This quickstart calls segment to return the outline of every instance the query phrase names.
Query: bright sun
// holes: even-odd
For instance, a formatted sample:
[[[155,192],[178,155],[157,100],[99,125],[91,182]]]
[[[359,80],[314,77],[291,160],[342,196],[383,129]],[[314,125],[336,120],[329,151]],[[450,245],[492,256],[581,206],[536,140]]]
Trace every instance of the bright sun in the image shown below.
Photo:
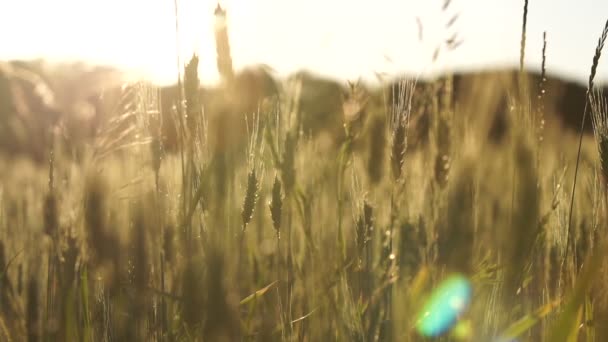
[[[214,9],[217,5],[217,0],[117,0],[95,1],[60,0],[51,2],[36,0],[11,1],[9,17],[0,5],[0,28],[17,31],[17,34],[5,36],[0,49],[0,59],[43,57],[54,61],[79,60],[113,65],[128,69],[162,83],[174,82],[177,71],[177,45],[182,65],[194,52],[199,53],[201,82],[213,82],[219,79],[216,64],[214,29]],[[256,63],[266,63],[282,74],[305,68],[324,74],[352,77],[384,71],[379,69],[391,67],[386,56],[393,47],[392,59],[400,59],[408,55],[403,51],[394,49],[396,41],[403,47],[417,43],[416,25],[413,14],[404,14],[404,6],[389,1],[379,7],[365,1],[357,2],[342,0],[327,1],[265,0],[225,0],[220,2],[227,12],[233,62],[236,69]],[[175,2],[178,6],[179,34],[176,38]],[[408,59],[414,65],[419,65],[411,54]],[[27,22],[15,18],[30,18]]]
[[[221,4],[228,12],[228,28],[234,66],[237,70],[251,64],[265,63],[282,75],[305,68],[323,74],[344,79],[373,78],[376,73],[393,73],[404,71],[424,73],[451,66],[470,67],[495,64],[517,65],[520,30],[519,23],[521,7],[518,1],[453,0],[448,11],[442,11],[443,0],[360,0],[221,0]],[[214,28],[214,10],[218,0],[20,0],[16,1],[0,1],[0,32],[4,32],[0,46],[0,60],[23,58],[44,58],[56,61],[85,61],[112,65],[131,70],[159,83],[171,83],[176,80],[178,44],[181,65],[195,52],[199,54],[201,82],[210,83],[219,79],[216,63]],[[593,52],[595,39],[580,39],[596,33],[603,23],[601,6],[591,0],[585,0],[574,8],[547,0],[532,2],[527,57],[530,66],[539,64],[542,32],[548,30],[552,57],[550,63],[553,70],[570,73],[582,78],[587,74],[589,61],[584,51]],[[430,62],[437,45],[456,34],[465,42],[455,51],[443,53],[437,63]],[[576,23],[576,29],[562,24],[565,14]],[[176,37],[175,3],[178,7],[179,36]],[[446,23],[457,14],[458,21],[447,29]],[[554,11],[538,16],[546,6],[553,6]],[[418,20],[423,26],[423,40],[419,40]],[[601,66],[600,79],[608,67]]]

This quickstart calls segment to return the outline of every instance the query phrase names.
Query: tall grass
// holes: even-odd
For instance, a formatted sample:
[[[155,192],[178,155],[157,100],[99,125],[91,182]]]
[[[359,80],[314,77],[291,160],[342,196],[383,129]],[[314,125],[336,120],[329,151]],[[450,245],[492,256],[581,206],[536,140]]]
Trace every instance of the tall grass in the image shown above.
[[[72,159],[69,146],[54,138],[48,149],[49,163],[43,167],[24,161],[0,162],[0,341],[494,341],[519,340],[542,341],[603,341],[607,338],[608,294],[602,283],[608,276],[605,260],[608,129],[605,98],[592,88],[608,26],[604,30],[593,59],[588,94],[597,147],[581,134],[578,139],[543,123],[552,117],[543,104],[554,100],[545,87],[546,36],[544,40],[541,80],[532,94],[527,89],[524,67],[528,1],[524,3],[519,78],[504,104],[515,103],[515,114],[500,104],[491,80],[482,79],[467,90],[475,101],[464,102],[452,74],[431,82],[403,79],[377,90],[359,83],[348,83],[335,111],[344,131],[329,143],[306,126],[306,99],[314,89],[304,77],[278,84],[274,97],[261,99],[256,113],[244,113],[230,103],[207,107],[209,95],[201,91],[197,54],[179,69],[177,98],[169,113],[160,113],[157,92],[152,86],[139,84],[123,89],[115,119],[109,120],[81,159]],[[438,312],[427,312],[436,289],[456,275],[472,292],[472,297],[450,297],[441,308],[448,314],[457,311],[457,320],[441,328],[442,336],[426,336],[419,321]],[[213,95],[233,100],[239,73],[233,69],[226,11],[217,6],[217,65],[224,82]],[[488,143],[489,125],[477,124],[498,111],[509,113],[507,139]],[[175,121],[180,149],[172,154],[163,147],[165,120]],[[531,118],[519,121],[528,110],[534,96],[541,100]],[[563,186],[566,171],[575,168],[572,192]],[[427,118],[428,139],[413,139]],[[592,153],[599,154],[599,170],[593,162]]]

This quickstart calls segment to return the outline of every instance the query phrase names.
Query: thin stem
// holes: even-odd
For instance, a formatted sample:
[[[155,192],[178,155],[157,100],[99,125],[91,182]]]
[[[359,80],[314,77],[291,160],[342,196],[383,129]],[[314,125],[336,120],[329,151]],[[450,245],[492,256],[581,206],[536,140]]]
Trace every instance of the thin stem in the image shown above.
[[[577,179],[578,172],[580,161],[582,142],[585,122],[587,114],[588,104],[589,91],[588,89],[586,96],[584,111],[580,129],[577,156],[574,177],[572,190],[571,197],[567,230],[566,235],[566,249],[564,257],[562,261],[562,269],[568,257],[570,246],[570,240],[572,225],[573,210]]]
[[[585,100],[585,104],[579,136],[579,140],[573,185],[571,197],[570,208],[566,240],[566,249],[564,258],[562,262],[562,268],[568,256],[570,244],[570,238],[572,227],[572,223],[573,209],[577,178],[580,160],[582,142],[589,101],[591,92],[592,92],[594,84],[594,78],[596,74],[597,68],[603,47],[608,36],[608,20],[607,20],[601,35],[599,39],[593,59]]]

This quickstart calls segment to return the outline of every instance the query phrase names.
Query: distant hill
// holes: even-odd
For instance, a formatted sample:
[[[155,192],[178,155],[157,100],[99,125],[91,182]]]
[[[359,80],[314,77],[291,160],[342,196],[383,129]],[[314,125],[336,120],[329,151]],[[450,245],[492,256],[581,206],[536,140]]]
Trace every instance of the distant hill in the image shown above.
[[[123,84],[128,80],[116,69],[79,64],[53,65],[38,61],[28,62],[14,61],[0,64],[0,151],[9,155],[26,154],[38,160],[44,160],[45,151],[48,147],[48,133],[51,127],[60,127],[61,133],[67,144],[77,148],[92,142],[95,137],[113,117],[121,114],[117,104],[125,101]],[[293,91],[294,81],[299,82],[301,89],[299,107],[302,112],[304,130],[312,135],[327,132],[338,141],[343,137],[342,107],[344,98],[348,95],[348,85],[307,72],[297,73],[285,79],[277,80],[269,67],[253,66],[237,73],[229,86],[200,87],[201,102],[210,123],[210,135],[226,140],[241,139],[245,132],[243,115],[258,111],[264,99]],[[453,74],[453,100],[458,112],[465,112],[471,117],[478,116],[498,118],[498,130],[502,129],[500,121],[510,106],[509,101],[518,95],[518,72],[514,70],[486,70]],[[578,129],[585,102],[585,85],[549,75],[546,79],[543,105],[548,119],[572,129]],[[161,87],[157,93],[161,101],[162,131],[163,142],[167,149],[176,149],[175,106],[179,98],[176,86]],[[414,127],[424,127],[425,116],[433,115],[427,97],[440,89],[433,88],[434,81],[418,80],[415,99]],[[404,77],[395,77],[382,88],[362,85],[370,96],[370,111],[383,112],[385,102],[390,102],[391,89]],[[527,73],[529,95],[532,109],[539,107],[539,73]],[[587,120],[586,130],[591,130],[591,120]]]

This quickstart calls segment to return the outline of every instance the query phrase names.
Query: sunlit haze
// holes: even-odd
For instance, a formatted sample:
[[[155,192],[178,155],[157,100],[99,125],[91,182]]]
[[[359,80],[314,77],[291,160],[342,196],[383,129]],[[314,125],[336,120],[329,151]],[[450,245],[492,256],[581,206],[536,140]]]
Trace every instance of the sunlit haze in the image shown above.
[[[453,0],[446,11],[441,11],[445,0],[331,0],[225,0],[220,2],[228,14],[228,27],[234,65],[237,70],[251,64],[262,63],[269,65],[282,75],[304,69],[340,79],[373,78],[376,73],[396,74],[400,72],[431,73],[447,68],[475,68],[493,66],[514,66],[518,64],[523,1],[507,0]],[[111,65],[134,71],[157,82],[168,83],[176,79],[178,44],[182,63],[195,51],[201,58],[201,80],[207,83],[217,81],[213,24],[213,10],[218,2],[210,0],[178,0],[180,42],[176,43],[175,8],[173,0],[19,0],[0,2],[0,60],[42,58],[54,61],[83,61]],[[530,0],[526,63],[531,67],[538,67],[541,59],[542,33],[546,30],[548,34],[547,65],[550,72],[582,80],[587,76],[598,37],[608,16],[608,1],[602,0]],[[441,49],[436,62],[432,62],[436,47],[446,40],[454,37],[463,42],[456,50]],[[599,64],[598,79],[608,78],[608,60]],[[457,19],[450,28],[445,26],[456,14]]]

